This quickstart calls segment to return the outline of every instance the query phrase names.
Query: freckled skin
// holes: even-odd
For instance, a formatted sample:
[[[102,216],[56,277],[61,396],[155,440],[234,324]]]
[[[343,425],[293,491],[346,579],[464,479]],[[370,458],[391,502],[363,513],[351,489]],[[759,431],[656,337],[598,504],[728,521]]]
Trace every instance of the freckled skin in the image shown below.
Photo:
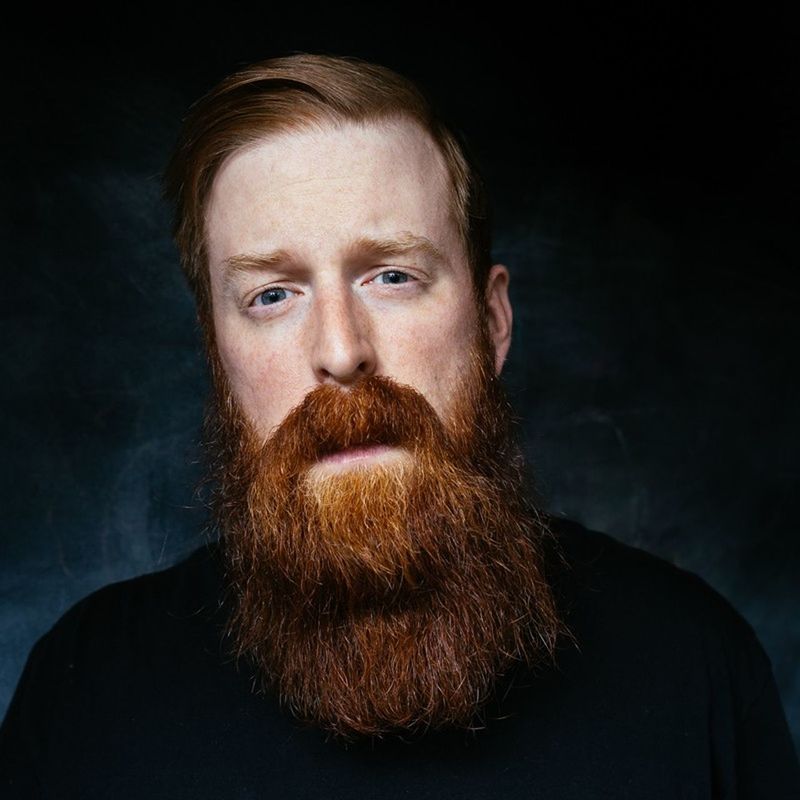
[[[386,375],[421,392],[444,420],[448,414],[453,390],[464,370],[477,323],[467,262],[449,211],[444,162],[427,134],[410,121],[399,121],[386,126],[348,124],[340,128],[279,134],[238,150],[224,162],[212,186],[206,219],[214,324],[220,356],[236,398],[261,435],[268,436],[309,391],[324,382],[346,388],[369,374]],[[441,266],[416,253],[387,258],[345,258],[346,243],[358,236],[395,236],[401,232],[429,238],[448,261]],[[508,293],[508,270],[502,265],[492,267],[488,286],[489,330],[495,346],[497,373],[501,370],[510,342],[512,316]],[[235,254],[268,252],[280,248],[291,253],[291,264],[236,275],[235,281],[226,286],[223,260]]]

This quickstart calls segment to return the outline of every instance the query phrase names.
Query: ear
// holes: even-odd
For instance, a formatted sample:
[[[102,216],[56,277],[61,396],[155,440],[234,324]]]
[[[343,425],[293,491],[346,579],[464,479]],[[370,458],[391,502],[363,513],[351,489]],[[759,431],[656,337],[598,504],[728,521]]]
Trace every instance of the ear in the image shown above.
[[[510,347],[513,318],[513,314],[508,292],[510,277],[508,269],[503,264],[494,264],[490,270],[487,282],[486,295],[486,304],[489,334],[495,350],[495,365],[496,375],[500,374]]]

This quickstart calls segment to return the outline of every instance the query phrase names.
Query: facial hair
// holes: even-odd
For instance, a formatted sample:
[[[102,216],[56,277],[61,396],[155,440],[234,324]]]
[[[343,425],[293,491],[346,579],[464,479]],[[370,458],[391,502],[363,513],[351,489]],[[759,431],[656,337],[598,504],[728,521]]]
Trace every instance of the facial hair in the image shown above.
[[[482,319],[461,384],[454,388],[454,401],[443,421],[421,393],[384,375],[369,375],[347,390],[328,384],[313,388],[264,442],[234,400],[213,342],[210,350],[215,390],[206,422],[206,443],[211,456],[212,504],[224,556],[229,617],[226,631],[236,656],[250,661],[260,691],[275,694],[295,717],[344,740],[449,727],[473,728],[499,679],[516,665],[535,666],[553,661],[558,636],[571,634],[560,617],[544,568],[544,543],[554,539],[525,482],[523,458],[511,432],[512,413],[493,368],[494,354]],[[377,443],[398,448],[389,459],[356,462],[334,471],[319,464],[320,457],[350,447]]]

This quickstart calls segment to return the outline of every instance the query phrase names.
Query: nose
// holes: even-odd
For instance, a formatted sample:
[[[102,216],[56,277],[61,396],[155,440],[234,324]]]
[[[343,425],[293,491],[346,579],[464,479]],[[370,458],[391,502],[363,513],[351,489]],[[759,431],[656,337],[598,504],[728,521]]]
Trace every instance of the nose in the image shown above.
[[[368,318],[349,288],[343,285],[335,289],[331,288],[316,297],[312,359],[314,371],[318,381],[325,383],[351,384],[375,372],[376,366],[376,354],[372,343],[370,326]]]

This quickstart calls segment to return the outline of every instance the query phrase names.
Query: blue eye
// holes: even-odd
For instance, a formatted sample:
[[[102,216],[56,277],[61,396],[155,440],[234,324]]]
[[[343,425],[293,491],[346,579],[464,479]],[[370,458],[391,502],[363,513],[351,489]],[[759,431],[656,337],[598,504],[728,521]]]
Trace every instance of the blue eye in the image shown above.
[[[387,277],[387,281],[377,281],[386,284],[396,284],[408,282],[410,280],[410,276],[406,273],[395,270],[380,273],[376,278],[376,280],[383,277]]]
[[[286,289],[279,287],[274,287],[264,291],[257,295],[254,301],[255,305],[272,305],[282,300],[286,299]]]

